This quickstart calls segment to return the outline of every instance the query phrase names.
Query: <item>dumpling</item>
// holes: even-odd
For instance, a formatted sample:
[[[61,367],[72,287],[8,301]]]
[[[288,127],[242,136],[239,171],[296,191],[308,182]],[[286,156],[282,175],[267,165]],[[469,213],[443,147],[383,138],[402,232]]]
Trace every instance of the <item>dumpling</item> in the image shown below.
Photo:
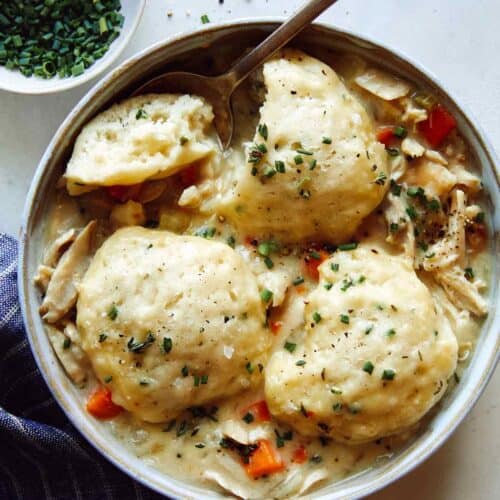
[[[172,175],[186,165],[211,155],[217,148],[215,137],[210,135],[210,128],[213,118],[212,107],[199,97],[186,95],[164,94],[150,94],[131,98],[114,105],[98,115],[85,126],[77,138],[65,175],[70,194],[77,194],[98,186],[129,185],[139,183],[149,179],[158,179]]]
[[[448,379],[456,369],[457,343],[448,323],[437,315],[431,293],[417,277],[408,260],[385,254],[380,250],[361,247],[353,251],[338,252],[320,266],[320,284],[309,294],[305,309],[306,331],[305,340],[290,354],[290,349],[277,351],[271,358],[265,371],[265,393],[271,413],[306,435],[325,435],[347,443],[362,443],[405,430],[417,422],[444,394]]]
[[[385,147],[376,140],[373,123],[364,108],[349,92],[336,74],[329,66],[299,51],[287,49],[277,58],[266,63],[263,68],[264,82],[267,89],[266,99],[260,110],[260,122],[252,144],[246,149],[246,162],[235,166],[234,179],[226,183],[227,191],[221,195],[221,204],[219,211],[232,220],[243,233],[258,237],[272,236],[287,242],[297,242],[305,240],[325,240],[338,243],[349,239],[360,223],[381,201],[388,187],[389,167]]]
[[[258,365],[264,363],[271,336],[265,328],[265,309],[254,277],[238,254],[227,245],[193,236],[180,236],[167,232],[134,227],[117,230],[97,252],[80,286],[77,308],[77,324],[85,350],[100,381],[110,387],[114,401],[145,421],[160,422],[173,417],[186,408],[204,404],[222,397],[230,396],[257,383],[261,377]]]

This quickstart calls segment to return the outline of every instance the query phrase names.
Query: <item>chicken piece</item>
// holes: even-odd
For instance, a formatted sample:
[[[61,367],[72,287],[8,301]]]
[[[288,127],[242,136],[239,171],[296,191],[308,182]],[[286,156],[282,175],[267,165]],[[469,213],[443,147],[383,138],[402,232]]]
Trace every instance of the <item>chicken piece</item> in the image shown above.
[[[488,306],[486,301],[479,292],[482,282],[473,282],[469,281],[465,278],[463,270],[457,266],[447,269],[439,270],[434,273],[434,278],[443,288],[451,302],[459,309],[465,309],[477,316],[484,316],[488,311]]]
[[[423,108],[415,107],[413,100],[409,98],[405,100],[405,107],[404,112],[402,116],[402,121],[404,122],[416,124],[422,121],[427,120],[428,116],[427,110]]]
[[[280,270],[274,270],[259,274],[258,281],[260,286],[273,292],[272,307],[279,307],[284,301],[286,292],[291,281],[291,278],[288,273]]]
[[[430,160],[430,161],[441,165],[446,166],[448,165],[448,162],[446,158],[440,153],[438,151],[432,150],[427,149],[424,154],[426,158]]]
[[[44,256],[43,263],[47,266],[51,267],[55,267],[61,256],[76,238],[78,232],[75,228],[71,228],[66,231],[53,242],[49,247]]]
[[[91,221],[87,225],[79,234],[68,250],[65,252],[59,261],[48,286],[46,295],[40,307],[40,313],[45,321],[49,323],[54,323],[60,320],[76,303],[78,294],[77,285],[82,278],[89,265],[92,252],[94,236],[97,225],[97,221]]]
[[[81,384],[85,382],[87,378],[88,361],[84,353],[79,345],[71,337],[75,338],[76,326],[72,323],[68,323],[63,332],[54,326],[48,325],[45,326],[51,344],[58,358],[67,374],[75,384]]]
[[[405,209],[406,208],[401,197],[390,193],[387,197],[384,213],[389,229],[388,235],[385,240],[392,244],[398,244],[403,247],[405,256],[413,262],[415,259],[415,242],[414,225],[412,221],[408,219]]]
[[[401,148],[402,152],[407,156],[411,158],[416,158],[420,157],[424,154],[426,150],[424,146],[422,146],[419,142],[412,138],[407,137],[402,141]]]
[[[405,96],[409,93],[410,87],[406,82],[395,77],[381,70],[373,68],[370,68],[354,80],[357,85],[378,97],[387,101],[391,101]]]
[[[408,169],[403,179],[409,186],[420,186],[425,187],[427,195],[438,197],[446,196],[456,183],[456,176],[443,166],[428,160],[427,159],[417,160],[414,168]]]
[[[448,228],[446,236],[430,247],[427,255],[431,257],[423,259],[422,265],[425,270],[429,271],[446,268],[453,264],[455,264],[463,268],[465,264],[466,248],[465,240],[466,206],[466,197],[463,191],[457,189],[452,192],[451,198],[450,215],[448,221]]]
[[[41,292],[45,294],[49,284],[51,278],[55,268],[40,264],[38,268],[36,276],[34,277],[34,281],[35,285],[39,288]]]
[[[459,164],[454,164],[449,167],[449,169],[456,177],[456,184],[467,188],[467,191],[472,194],[476,194],[482,187],[481,179],[466,169],[463,165]]]

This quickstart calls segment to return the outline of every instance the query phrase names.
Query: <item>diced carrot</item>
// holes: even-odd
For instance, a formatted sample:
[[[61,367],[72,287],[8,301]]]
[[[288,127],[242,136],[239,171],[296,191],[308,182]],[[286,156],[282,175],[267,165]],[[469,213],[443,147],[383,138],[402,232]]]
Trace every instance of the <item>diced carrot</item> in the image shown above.
[[[271,420],[271,415],[268,408],[266,401],[262,400],[254,403],[250,405],[242,410],[242,415],[249,413],[254,417],[254,421],[259,422],[265,422]]]
[[[311,418],[315,417],[315,413],[313,411],[307,410],[309,411],[306,411],[307,418]]]
[[[276,335],[278,334],[281,329],[283,322],[281,321],[271,321],[270,324],[270,328],[273,334]]]
[[[305,285],[301,284],[302,285],[299,285],[294,288],[297,294],[302,295],[305,293],[306,289]]]
[[[319,254],[319,258],[315,258],[308,254],[304,259],[304,271],[312,280],[319,281],[319,273],[318,268],[321,263],[329,257],[328,251],[321,250],[317,253]]]
[[[86,407],[88,412],[95,417],[101,419],[106,419],[113,418],[123,411],[123,408],[113,403],[111,396],[111,392],[108,388],[100,387],[88,399]]]
[[[382,127],[378,129],[376,137],[377,137],[378,142],[382,143],[383,144],[387,147],[391,145],[395,140],[395,136],[393,132],[393,127]]]
[[[429,114],[427,120],[423,121],[418,124],[418,131],[422,134],[432,147],[439,147],[449,134],[456,126],[456,119],[441,105],[436,105]]]
[[[117,185],[106,187],[107,194],[113,198],[121,202],[124,202],[130,200],[136,200],[138,197],[142,187],[142,184],[135,184],[130,186],[122,185]]]
[[[257,441],[258,448],[248,457],[248,463],[244,464],[247,474],[253,478],[282,471],[285,467],[282,459],[277,450],[273,446],[269,440],[265,439]]]
[[[300,464],[301,464],[307,461],[308,455],[306,448],[302,445],[301,445],[293,452],[292,461],[292,462]]]

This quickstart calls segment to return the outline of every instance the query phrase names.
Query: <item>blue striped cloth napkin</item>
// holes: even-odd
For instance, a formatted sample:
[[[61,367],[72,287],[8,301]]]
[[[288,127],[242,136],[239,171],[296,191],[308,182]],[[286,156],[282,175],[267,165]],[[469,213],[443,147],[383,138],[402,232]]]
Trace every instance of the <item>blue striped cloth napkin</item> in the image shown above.
[[[18,500],[66,499],[70,500],[159,499],[163,497],[140,485],[109,463],[86,442],[68,420],[51,395],[33,359],[24,330],[17,293],[17,242],[9,236],[0,234],[0,337],[1,341],[0,356],[0,500]]]

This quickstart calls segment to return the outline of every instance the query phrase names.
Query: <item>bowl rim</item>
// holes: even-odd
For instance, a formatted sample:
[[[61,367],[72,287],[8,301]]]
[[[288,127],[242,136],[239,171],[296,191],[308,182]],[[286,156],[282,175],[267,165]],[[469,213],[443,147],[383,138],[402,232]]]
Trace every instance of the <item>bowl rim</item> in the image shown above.
[[[88,442],[102,455],[122,471],[145,486],[163,495],[172,495],[176,498],[197,498],[191,493],[187,494],[182,485],[173,477],[150,468],[143,472],[129,468],[130,460],[119,455],[116,450],[110,450],[104,441],[91,433],[90,427],[86,427],[69,409],[63,393],[52,382],[36,345],[37,333],[33,321],[34,314],[28,308],[31,279],[29,274],[26,256],[29,244],[28,232],[34,204],[47,165],[50,159],[52,147],[60,136],[92,98],[102,90],[108,87],[130,67],[145,57],[167,46],[171,46],[201,34],[208,34],[230,28],[274,28],[285,20],[284,16],[267,17],[246,17],[212,24],[170,36],[143,49],[123,62],[94,85],[78,102],[62,123],[52,138],[37,167],[26,199],[19,238],[18,287],[22,315],[30,347],[38,367],[52,395],[68,418]],[[429,443],[423,440],[400,461],[380,477],[375,477],[360,485],[350,487],[339,496],[318,492],[314,495],[316,499],[347,498],[358,498],[378,491],[405,475],[423,462],[439,448],[451,435],[476,403],[491,377],[500,358],[500,328],[495,329],[500,322],[500,297],[497,296],[497,308],[492,301],[491,310],[487,320],[491,326],[481,334],[491,338],[487,362],[477,376],[477,380],[466,395],[466,400],[448,418],[449,422],[445,430]],[[433,73],[398,49],[394,49],[375,39],[328,23],[312,23],[312,28],[316,27],[330,32],[354,43],[370,45],[394,55],[413,68],[438,89],[456,106],[467,125],[475,134],[480,146],[476,151],[481,150],[492,166],[497,192],[500,184],[497,155],[482,128],[465,105],[460,104]],[[162,484],[152,476],[159,474],[167,479],[168,485]]]
[[[4,80],[0,78],[0,90],[22,95],[44,95],[53,94],[69,90],[88,82],[101,74],[113,64],[125,49],[136,31],[143,15],[146,4],[146,0],[135,0],[138,5],[130,26],[126,32],[121,31],[119,36],[114,41],[106,53],[91,66],[81,75],[77,77],[69,77],[53,81],[50,79],[45,81],[48,87],[34,88],[22,88],[16,87],[16,79],[10,85],[6,84]],[[115,42],[116,51],[111,52],[110,50]]]

